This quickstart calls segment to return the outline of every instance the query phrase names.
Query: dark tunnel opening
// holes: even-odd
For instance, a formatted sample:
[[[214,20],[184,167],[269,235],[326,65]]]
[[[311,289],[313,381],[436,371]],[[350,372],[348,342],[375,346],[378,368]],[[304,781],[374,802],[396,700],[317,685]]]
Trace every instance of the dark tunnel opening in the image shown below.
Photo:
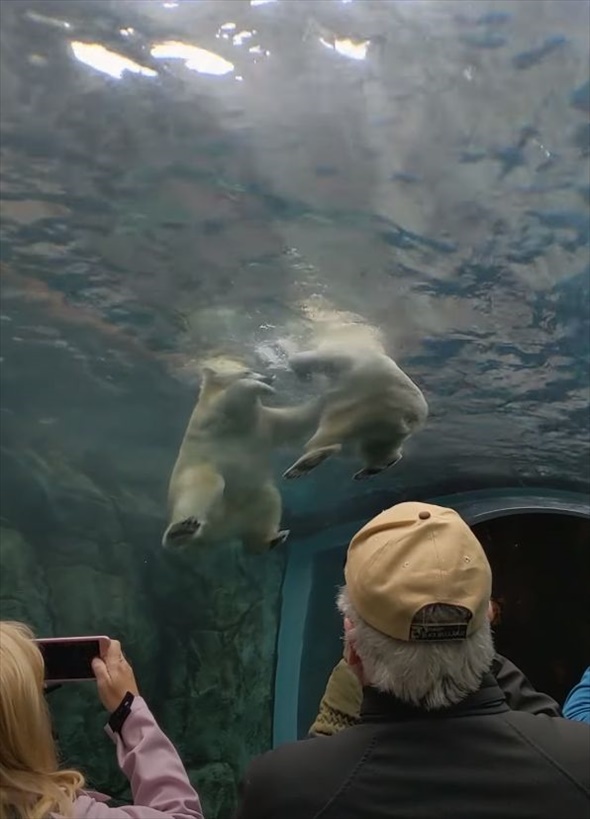
[[[590,519],[567,515],[537,513],[496,518],[474,525],[473,529],[486,550],[493,569],[493,597],[498,603],[499,615],[494,627],[496,649],[515,662],[527,675],[535,687],[548,693],[561,703],[590,662],[590,639],[588,602],[590,589]]]

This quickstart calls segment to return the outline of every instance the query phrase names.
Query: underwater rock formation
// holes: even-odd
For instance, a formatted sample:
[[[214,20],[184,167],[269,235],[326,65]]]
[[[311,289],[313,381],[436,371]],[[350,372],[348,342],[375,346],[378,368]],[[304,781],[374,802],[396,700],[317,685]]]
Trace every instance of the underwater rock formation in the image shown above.
[[[2,455],[2,483],[8,500],[8,485],[31,502],[28,518],[11,519],[17,503],[3,505],[11,520],[3,519],[1,531],[0,617],[28,621],[40,636],[105,633],[120,639],[134,666],[141,689],[184,760],[211,819],[226,819],[233,811],[237,782],[250,757],[270,747],[274,668],[283,556],[249,557],[230,544],[213,552],[204,550],[174,559],[160,550],[161,509],[147,498],[135,497],[135,503],[101,487],[54,450],[51,457],[20,451],[18,457],[4,448]],[[118,770],[110,743],[102,729],[106,716],[90,682],[65,685],[49,697],[64,762],[84,770],[92,787],[124,800],[130,798],[126,782]]]

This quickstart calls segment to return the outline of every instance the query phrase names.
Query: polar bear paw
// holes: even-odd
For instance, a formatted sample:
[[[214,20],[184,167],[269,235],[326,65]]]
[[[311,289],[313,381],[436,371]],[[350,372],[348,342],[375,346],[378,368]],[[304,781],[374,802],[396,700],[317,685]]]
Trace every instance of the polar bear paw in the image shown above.
[[[290,530],[282,530],[278,532],[277,536],[272,539],[269,544],[269,548],[273,549],[282,544],[286,542],[290,534]]]
[[[334,445],[326,446],[308,453],[302,456],[289,468],[283,474],[283,478],[289,480],[299,478],[307,474],[318,466],[331,456],[341,451],[341,444]]]
[[[394,466],[404,457],[400,454],[390,462],[382,466],[370,467],[366,467],[360,470],[353,475],[353,480],[364,480],[374,476]]]
[[[173,546],[195,534],[200,528],[202,524],[197,518],[192,516],[171,525],[167,531],[165,537],[166,544]]]

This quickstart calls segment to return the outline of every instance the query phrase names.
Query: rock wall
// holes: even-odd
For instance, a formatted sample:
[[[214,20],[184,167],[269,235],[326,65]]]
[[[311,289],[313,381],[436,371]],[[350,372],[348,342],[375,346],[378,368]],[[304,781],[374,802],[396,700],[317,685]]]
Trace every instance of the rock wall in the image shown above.
[[[40,636],[104,633],[120,639],[134,666],[142,690],[164,728],[177,747],[201,795],[208,819],[229,819],[234,807],[237,784],[248,759],[270,747],[275,653],[284,557],[280,554],[259,558],[247,556],[230,544],[215,551],[203,551],[184,558],[172,558],[161,550],[162,509],[147,498],[110,492],[66,461],[62,452],[14,451],[5,448],[2,453],[2,526],[0,534],[0,617],[27,621]],[[116,767],[114,752],[102,730],[106,715],[96,698],[93,683],[68,684],[49,696],[62,754],[65,763],[82,768],[92,787],[124,800],[129,798],[127,783]]]

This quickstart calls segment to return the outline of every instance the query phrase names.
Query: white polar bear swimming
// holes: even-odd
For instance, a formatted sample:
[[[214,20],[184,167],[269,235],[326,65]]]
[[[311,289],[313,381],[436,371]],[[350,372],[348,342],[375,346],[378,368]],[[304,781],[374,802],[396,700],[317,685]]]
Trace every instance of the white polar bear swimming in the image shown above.
[[[165,549],[180,549],[191,543],[210,543],[238,537],[248,552],[259,553],[284,543],[290,531],[280,529],[282,510],[281,496],[273,480],[271,454],[274,447],[285,443],[305,440],[319,420],[320,406],[318,399],[297,407],[274,408],[263,406],[261,396],[275,394],[269,378],[244,368],[235,368],[228,373],[205,366],[198,400],[187,427],[170,480],[168,493],[169,523],[161,542]]]
[[[358,480],[378,474],[401,460],[404,441],[425,423],[428,416],[428,405],[420,389],[385,352],[381,345],[375,341],[353,344],[333,341],[322,343],[314,350],[299,353],[289,359],[290,366],[300,378],[308,378],[317,372],[328,377],[328,386],[318,428],[305,446],[304,453],[284,474],[283,478],[292,479],[305,475],[331,456],[349,450],[360,455],[365,467],[352,476]]]

